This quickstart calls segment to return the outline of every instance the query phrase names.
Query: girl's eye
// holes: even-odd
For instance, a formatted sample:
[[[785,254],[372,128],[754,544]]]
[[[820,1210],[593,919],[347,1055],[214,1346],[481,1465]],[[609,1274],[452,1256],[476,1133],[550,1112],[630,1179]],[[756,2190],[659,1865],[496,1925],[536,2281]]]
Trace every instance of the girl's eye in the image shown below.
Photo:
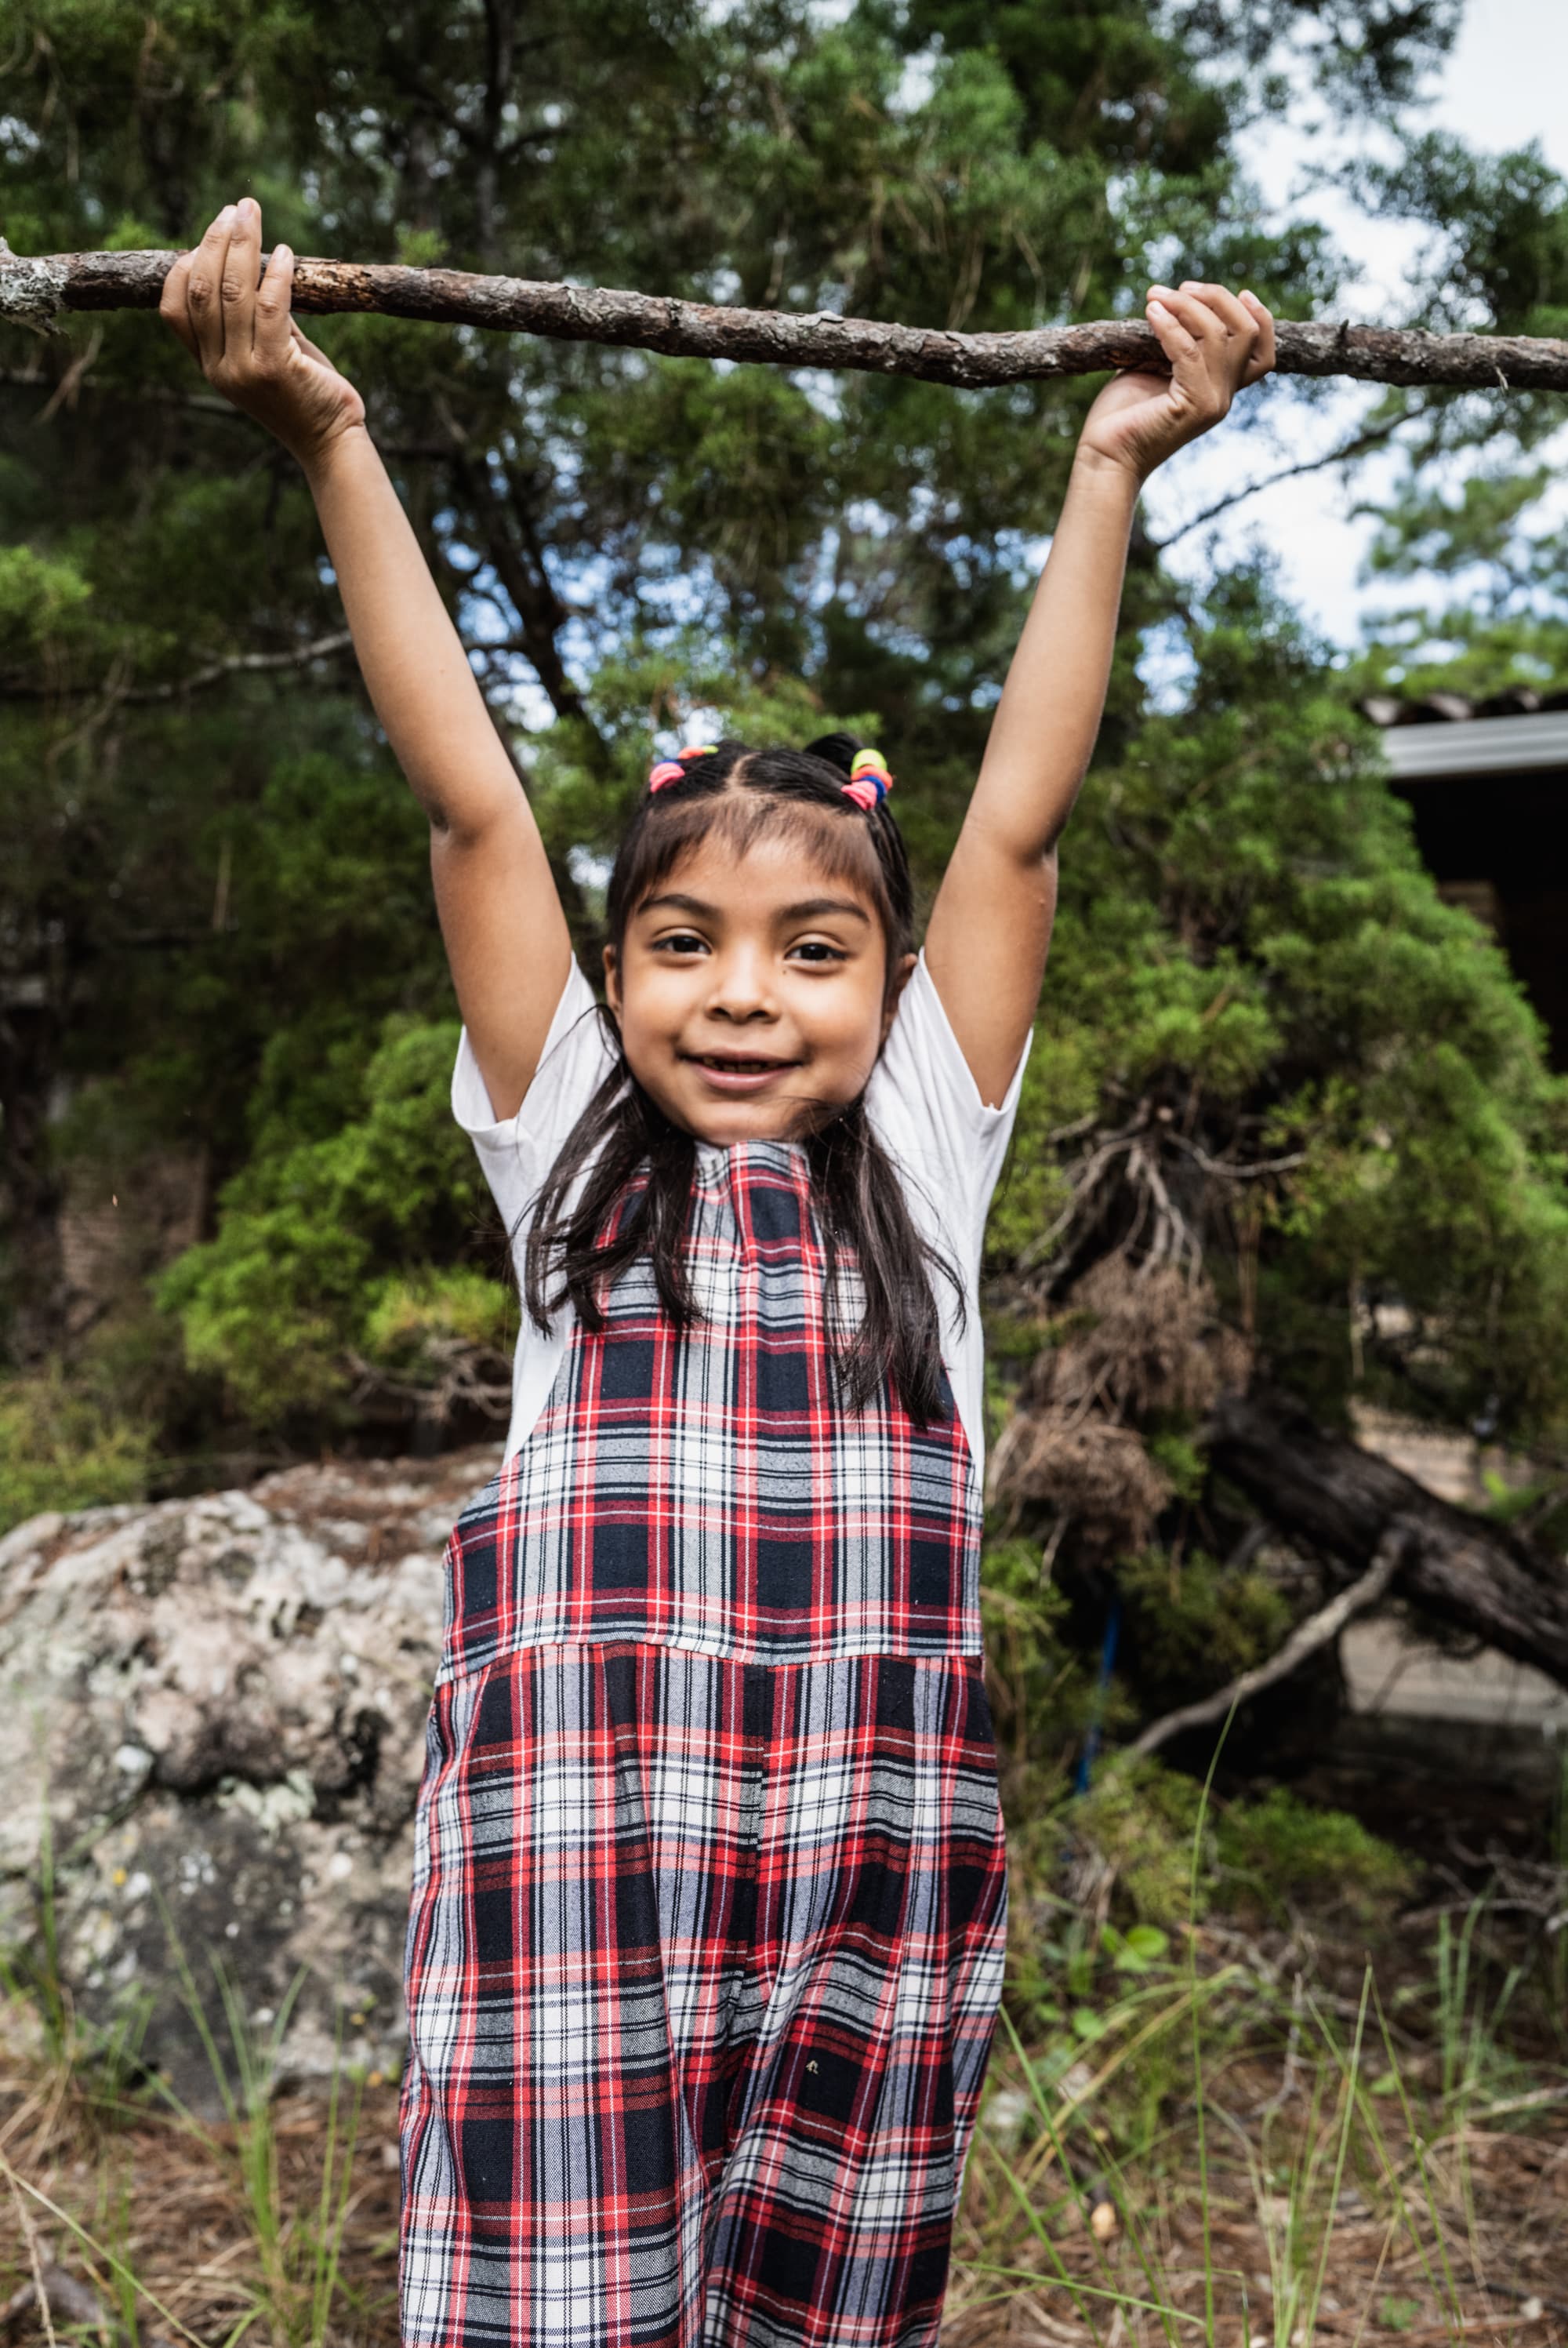
[[[705,942],[694,933],[670,933],[655,941],[653,948],[654,952],[687,955],[705,951]]]
[[[815,963],[845,961],[848,957],[844,951],[820,940],[810,940],[802,942],[793,949],[792,953]]]

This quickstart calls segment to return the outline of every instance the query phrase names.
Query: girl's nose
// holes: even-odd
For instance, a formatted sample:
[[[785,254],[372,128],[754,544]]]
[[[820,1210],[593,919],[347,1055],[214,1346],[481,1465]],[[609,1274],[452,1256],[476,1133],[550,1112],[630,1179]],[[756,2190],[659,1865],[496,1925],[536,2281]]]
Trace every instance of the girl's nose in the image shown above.
[[[709,1004],[710,1014],[733,1020],[748,1020],[773,1016],[771,957],[739,945],[714,958]]]

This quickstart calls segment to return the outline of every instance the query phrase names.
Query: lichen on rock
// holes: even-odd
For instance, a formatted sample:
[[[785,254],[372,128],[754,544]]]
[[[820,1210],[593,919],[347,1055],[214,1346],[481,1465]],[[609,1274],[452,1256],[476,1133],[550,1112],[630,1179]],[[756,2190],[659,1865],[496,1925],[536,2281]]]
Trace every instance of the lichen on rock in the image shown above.
[[[46,1802],[62,1972],[78,2010],[108,2024],[128,1999],[151,1994],[144,2052],[185,2099],[210,2106],[215,2087],[197,2029],[179,1997],[171,1931],[216,2013],[215,1955],[231,1970],[248,2019],[262,2036],[302,1975],[282,2045],[282,2070],[299,2081],[327,2075],[339,2058],[395,2077],[404,2055],[401,1968],[412,1861],[412,1822],[442,1623],[441,1550],[457,1508],[494,1473],[500,1453],[489,1447],[430,1461],[332,1462],[279,1472],[247,1490],[33,1519],[0,1543],[0,1776],[11,1797],[0,1815],[0,1947],[37,1939]]]

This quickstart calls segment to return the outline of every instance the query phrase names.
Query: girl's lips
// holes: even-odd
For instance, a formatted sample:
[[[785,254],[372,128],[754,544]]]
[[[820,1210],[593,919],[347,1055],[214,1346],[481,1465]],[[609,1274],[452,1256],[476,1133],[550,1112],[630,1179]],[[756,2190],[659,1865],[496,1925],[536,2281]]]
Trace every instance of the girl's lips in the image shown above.
[[[687,1055],[689,1061],[709,1085],[727,1094],[749,1094],[762,1090],[795,1066],[795,1062],[712,1058]]]

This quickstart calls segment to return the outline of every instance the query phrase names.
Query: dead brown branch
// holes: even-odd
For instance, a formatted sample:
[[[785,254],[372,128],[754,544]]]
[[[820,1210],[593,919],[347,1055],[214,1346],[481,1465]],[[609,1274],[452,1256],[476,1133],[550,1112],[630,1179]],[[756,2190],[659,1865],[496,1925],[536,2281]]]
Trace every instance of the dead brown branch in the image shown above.
[[[302,314],[360,312],[702,358],[900,375],[970,388],[1163,364],[1153,332],[1139,320],[1109,320],[1009,333],[966,334],[821,313],[792,314],[722,306],[628,291],[426,268],[302,257],[295,263],[294,307]],[[1281,322],[1277,332],[1279,373],[1472,389],[1568,390],[1568,343],[1558,339],[1425,332],[1354,324],[1348,322]],[[15,256],[0,239],[0,317],[46,333],[60,311],[155,310],[174,253],[163,250]]]
[[[1527,1541],[1516,1529],[1451,1505],[1344,1436],[1317,1426],[1304,1407],[1286,1393],[1255,1385],[1245,1392],[1219,1392],[1209,1415],[1210,1459],[1214,1468],[1246,1495],[1287,1540],[1318,1553],[1334,1571],[1365,1571],[1392,1526],[1402,1526],[1409,1537],[1396,1576],[1397,1595],[1434,1617],[1568,1685],[1568,1583],[1562,1560]]]
[[[1290,1675],[1315,1653],[1332,1642],[1354,1615],[1376,1604],[1386,1593],[1403,1554],[1408,1535],[1397,1521],[1383,1537],[1370,1569],[1295,1629],[1282,1647],[1266,1662],[1241,1674],[1214,1694],[1168,1713],[1148,1725],[1125,1751],[1130,1756],[1148,1755],[1187,1730],[1224,1720],[1233,1708]]]
[[[0,2337],[5,2337],[28,2314],[36,2311],[48,2335],[53,2336],[53,2321],[56,2318],[67,2325],[97,2335],[101,2341],[123,2343],[128,2337],[123,2326],[113,2322],[95,2291],[56,2264],[40,2265],[34,2279],[23,2282],[0,2309]],[[164,2335],[143,2328],[138,2333],[142,2348],[171,2348]]]

